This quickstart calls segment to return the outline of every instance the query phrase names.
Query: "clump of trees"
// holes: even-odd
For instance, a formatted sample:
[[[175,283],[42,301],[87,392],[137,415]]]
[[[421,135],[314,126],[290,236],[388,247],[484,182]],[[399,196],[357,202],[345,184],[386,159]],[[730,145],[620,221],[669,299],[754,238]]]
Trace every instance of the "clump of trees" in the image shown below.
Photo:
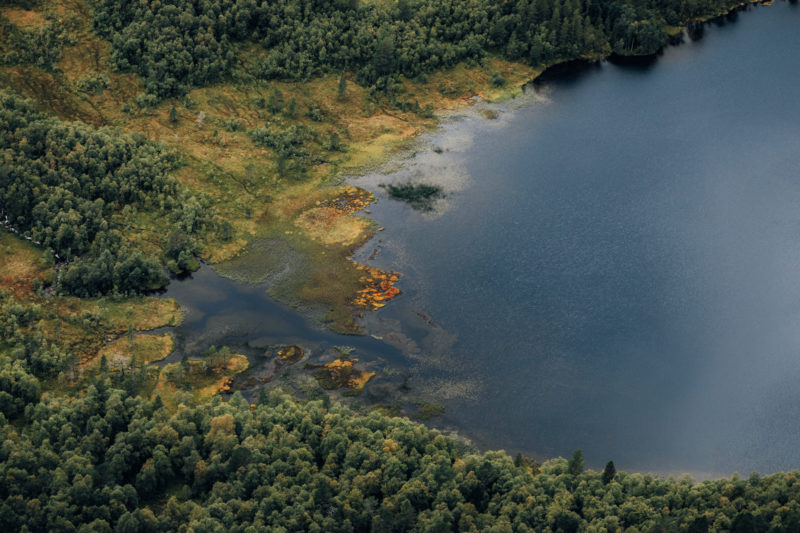
[[[466,61],[480,61],[488,52],[535,65],[545,65],[562,60],[609,54],[648,54],[657,51],[667,39],[667,26],[679,24],[694,17],[711,15],[738,4],[731,0],[612,0],[603,2],[588,0],[513,0],[508,2],[443,0],[405,0],[364,3],[340,0],[223,0],[215,2],[198,2],[191,0],[98,0],[94,17],[95,30],[113,42],[112,57],[118,69],[135,71],[144,78],[146,91],[161,98],[180,95],[192,86],[205,85],[230,75],[238,66],[239,43],[259,43],[267,53],[248,74],[264,79],[302,79],[325,72],[353,71],[359,84],[384,92],[393,90],[395,77],[401,74],[411,79]]]
[[[390,418],[375,413],[363,415],[319,401],[300,403],[278,393],[262,395],[259,405],[252,407],[237,394],[230,402],[215,401],[194,407],[187,401],[171,414],[159,401],[131,397],[101,381],[89,387],[84,397],[76,399],[47,399],[20,412],[0,416],[0,522],[12,530],[49,531],[174,531],[189,528],[194,531],[566,531],[708,531],[789,532],[800,528],[800,475],[796,472],[744,479],[737,477],[694,484],[690,479],[665,480],[649,475],[585,471],[581,454],[536,465],[519,457],[515,462],[502,452],[470,453],[455,441],[406,419]]]
[[[80,296],[92,296],[112,293],[131,294],[162,286],[166,283],[161,264],[167,260],[177,270],[196,267],[195,254],[199,251],[193,236],[214,227],[214,219],[202,199],[185,192],[169,174],[179,165],[174,155],[140,135],[125,134],[110,128],[97,129],[82,123],[71,123],[41,114],[27,101],[6,92],[0,92],[0,217],[17,232],[53,251],[58,261],[65,262],[59,287],[65,292]],[[136,212],[152,213],[176,229],[167,235],[155,234],[151,237],[157,249],[164,251],[163,258],[145,253],[126,237],[147,231],[136,226]]]
[[[72,356],[58,343],[49,338],[37,327],[45,314],[41,306],[28,302],[21,303],[15,300],[10,293],[0,290],[0,353],[4,354],[0,358],[0,412],[7,414],[20,411],[34,398],[38,399],[38,381],[27,376],[45,379],[58,376],[72,360]],[[29,387],[35,380],[37,384],[36,391],[28,391]]]
[[[21,29],[10,23],[6,17],[0,14],[0,42],[0,64],[11,65],[27,64],[34,65],[47,71],[53,71],[61,57],[64,47],[74,43],[73,39],[64,24],[50,19],[43,26],[32,29]],[[31,8],[32,6],[23,5],[22,7]]]

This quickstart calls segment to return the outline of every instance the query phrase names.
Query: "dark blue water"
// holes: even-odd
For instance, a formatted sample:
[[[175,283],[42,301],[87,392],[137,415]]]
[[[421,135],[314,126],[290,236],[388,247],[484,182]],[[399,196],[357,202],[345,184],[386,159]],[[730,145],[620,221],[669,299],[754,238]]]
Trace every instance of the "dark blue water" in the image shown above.
[[[509,103],[497,121],[468,116],[448,121],[398,172],[357,180],[383,197],[372,212],[385,231],[360,253],[363,261],[376,246],[382,251],[371,264],[404,272],[403,296],[369,321],[373,332],[399,331],[417,339],[422,360],[438,361],[417,383],[438,395],[448,408],[443,424],[457,428],[480,445],[547,456],[567,455],[579,447],[594,467],[612,459],[622,468],[707,475],[800,468],[800,66],[800,7],[779,3],[740,14],[737,20],[709,26],[701,40],[670,48],[652,64],[644,66],[598,65],[573,76],[550,77],[524,105]],[[387,199],[378,183],[407,180],[441,184],[448,196],[429,214]]]

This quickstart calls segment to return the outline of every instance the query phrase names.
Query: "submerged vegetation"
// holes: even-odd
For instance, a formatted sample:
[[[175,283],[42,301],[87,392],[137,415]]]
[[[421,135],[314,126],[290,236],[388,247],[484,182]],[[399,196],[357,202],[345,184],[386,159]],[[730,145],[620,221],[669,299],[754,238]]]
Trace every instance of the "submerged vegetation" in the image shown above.
[[[440,187],[434,185],[405,183],[406,184],[394,184],[382,185],[386,190],[390,198],[408,203],[413,208],[422,211],[429,211],[433,209],[434,202],[444,196],[444,194]]]
[[[168,333],[147,331],[177,324],[182,316],[175,302],[142,295],[169,282],[167,276],[197,269],[201,258],[215,262],[236,258],[227,273],[269,282],[274,296],[315,311],[338,332],[359,333],[358,314],[377,310],[399,294],[399,274],[356,263],[351,256],[377,229],[360,215],[373,199],[369,192],[341,184],[341,171],[368,167],[435,122],[433,111],[461,105],[470,97],[508,95],[551,64],[571,59],[655,52],[680,23],[721,13],[737,4],[729,0],[588,1],[578,0],[459,1],[401,0],[386,2],[333,1],[29,0],[0,3],[0,223],[0,387],[0,524],[19,531],[409,531],[671,531],[796,531],[800,526],[797,473],[702,483],[621,473],[584,471],[581,458],[536,463],[500,453],[474,454],[458,442],[406,420],[375,413],[364,416],[321,400],[302,404],[276,393],[250,404],[236,393],[227,404],[220,399],[250,363],[225,347],[166,361],[175,343]],[[310,369],[323,389],[359,393],[374,376],[343,350],[338,358]],[[444,194],[434,185],[387,185],[389,195],[424,211]],[[293,365],[305,357],[299,345],[279,348],[275,364]],[[444,413],[439,404],[421,403],[418,417],[427,419]]]

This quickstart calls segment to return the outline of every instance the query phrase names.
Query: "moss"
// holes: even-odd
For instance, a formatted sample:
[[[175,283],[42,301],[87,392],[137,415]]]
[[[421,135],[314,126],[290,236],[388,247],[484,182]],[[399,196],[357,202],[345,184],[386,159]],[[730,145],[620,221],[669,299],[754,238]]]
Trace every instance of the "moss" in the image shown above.
[[[424,403],[420,405],[418,410],[414,417],[423,420],[429,420],[433,418],[441,416],[444,414],[445,410],[444,406],[438,403]]]
[[[304,351],[301,347],[294,345],[289,346],[285,346],[279,349],[277,354],[278,359],[281,363],[291,365],[296,363],[302,359],[304,355]]]
[[[383,416],[395,417],[400,415],[401,411],[400,407],[396,405],[384,404],[379,404],[371,407],[370,410],[371,412],[375,412]]]
[[[162,360],[171,354],[174,348],[174,341],[169,332],[161,335],[135,334],[130,338],[126,335],[104,346],[99,352],[96,357],[86,363],[90,365],[98,361],[104,356],[110,361],[119,360],[129,362],[134,355],[138,363],[150,363]]]
[[[157,383],[152,393],[153,397],[160,395],[165,404],[170,407],[175,407],[180,403],[179,394],[184,390],[190,391],[190,396],[194,402],[198,403],[207,400],[216,394],[230,391],[233,378],[249,368],[249,362],[244,355],[230,353],[219,367],[209,368],[205,361],[195,360],[190,360],[183,363],[175,363],[164,366],[160,371]]]
[[[329,390],[348,388],[352,391],[361,391],[365,386],[376,374],[375,372],[368,372],[357,369],[354,365],[360,361],[356,358],[351,359],[346,357],[343,357],[325,364],[320,367],[314,372],[314,376],[317,380],[322,388]]]

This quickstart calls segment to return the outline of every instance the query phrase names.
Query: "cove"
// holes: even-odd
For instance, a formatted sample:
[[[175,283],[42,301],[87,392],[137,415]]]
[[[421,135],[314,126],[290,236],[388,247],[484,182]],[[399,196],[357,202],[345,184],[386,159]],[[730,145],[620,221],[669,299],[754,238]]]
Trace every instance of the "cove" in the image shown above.
[[[230,280],[216,273],[211,267],[204,265],[198,271],[185,278],[173,280],[161,296],[175,299],[181,306],[184,316],[180,326],[163,328],[155,332],[170,331],[175,341],[175,351],[161,364],[177,362],[185,355],[191,358],[197,357],[211,346],[226,346],[248,357],[252,365],[267,362],[260,358],[267,348],[284,345],[299,345],[313,357],[335,346],[351,346],[361,356],[373,361],[380,359],[398,365],[406,364],[404,355],[395,348],[369,336],[345,336],[328,331],[319,323],[311,320],[301,312],[277,302],[267,295],[267,284],[247,284]],[[254,390],[245,390],[248,397]]]
[[[753,471],[770,472],[800,467],[800,219],[800,7],[781,2],[718,20],[645,65],[617,65],[607,62],[581,69],[578,75],[547,76],[522,101],[489,107],[501,115],[490,121],[475,113],[445,120],[440,129],[424,138],[417,152],[391,173],[376,173],[352,180],[380,197],[371,215],[384,230],[357,257],[372,266],[403,272],[403,296],[365,321],[370,333],[385,337],[388,331],[412,339],[421,370],[416,385],[447,406],[440,426],[455,429],[482,447],[551,457],[582,449],[593,468],[613,459],[619,468],[707,476]],[[388,199],[380,184],[410,182],[440,185],[446,194],[428,213]]]

